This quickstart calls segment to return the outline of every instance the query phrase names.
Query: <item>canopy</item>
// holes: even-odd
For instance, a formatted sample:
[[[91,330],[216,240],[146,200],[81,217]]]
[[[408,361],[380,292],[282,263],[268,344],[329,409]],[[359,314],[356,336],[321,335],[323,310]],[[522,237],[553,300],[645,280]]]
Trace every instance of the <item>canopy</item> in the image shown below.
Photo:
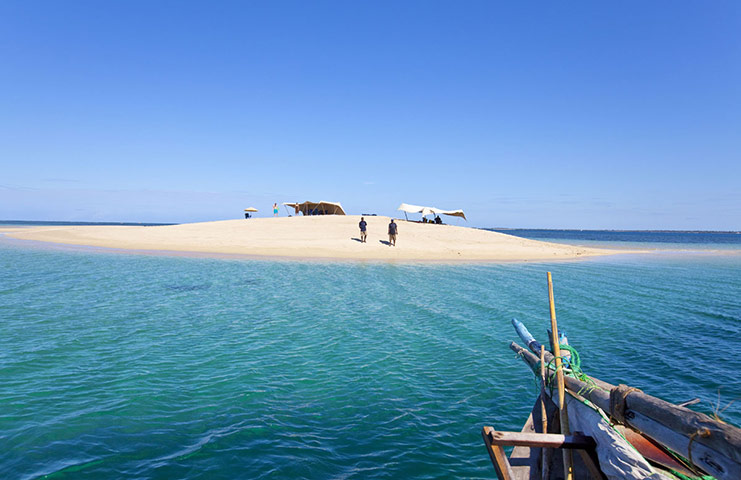
[[[253,207],[249,207],[244,209],[245,212],[257,212],[259,211],[255,208]]]
[[[463,211],[464,210],[444,210],[434,207],[420,206],[402,203],[397,209],[409,213],[419,213],[423,216],[432,214],[437,215],[442,214],[450,216],[462,217],[465,220],[467,220]]]
[[[339,202],[326,202],[328,201],[313,202],[307,201],[302,203],[282,203],[284,205],[295,209],[297,215],[300,211],[304,216],[313,215],[347,215]]]

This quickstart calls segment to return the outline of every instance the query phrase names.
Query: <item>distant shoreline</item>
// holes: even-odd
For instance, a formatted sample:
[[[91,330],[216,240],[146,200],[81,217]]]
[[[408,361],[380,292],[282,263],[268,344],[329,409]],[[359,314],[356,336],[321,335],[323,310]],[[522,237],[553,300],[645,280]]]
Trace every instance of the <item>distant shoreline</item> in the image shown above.
[[[14,220],[0,220],[0,226],[82,226],[158,226],[177,225],[174,223],[160,223],[138,222],[100,222],[78,221],[36,221]]]

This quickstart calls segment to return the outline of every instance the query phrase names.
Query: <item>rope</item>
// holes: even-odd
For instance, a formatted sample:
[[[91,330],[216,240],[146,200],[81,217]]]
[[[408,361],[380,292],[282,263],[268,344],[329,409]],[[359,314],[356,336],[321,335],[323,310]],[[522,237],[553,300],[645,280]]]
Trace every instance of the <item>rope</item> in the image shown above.
[[[582,395],[599,388],[593,380],[582,371],[580,354],[576,349],[569,345],[560,345],[561,349],[570,353],[570,356],[565,355],[561,355],[562,367],[565,375],[569,375],[585,383],[587,386],[576,393]],[[545,369],[550,373],[547,383],[553,390],[553,381],[555,378],[555,363],[556,357],[554,356],[546,365]],[[540,376],[540,360],[532,368],[533,372],[538,379]]]
[[[693,469],[694,463],[692,457],[692,444],[696,437],[698,436],[702,438],[707,438],[711,436],[711,432],[706,427],[702,427],[702,428],[696,431],[691,435],[689,439],[688,450],[688,458],[691,468],[695,473],[699,475],[699,473],[694,467]]]
[[[545,382],[550,391],[551,396],[552,395],[556,377],[555,368],[551,370],[551,365],[553,364],[555,359],[553,359],[547,363],[545,367],[546,373],[546,377]],[[540,391],[540,366],[541,362],[539,360],[535,365],[531,367],[534,374],[534,382],[537,390]]]
[[[610,390],[610,412],[611,422],[614,418],[618,423],[625,424],[626,397],[633,392],[642,392],[640,389],[628,386],[624,384],[621,384]]]
[[[560,349],[570,352],[570,357],[562,357],[564,364],[568,366],[572,371],[576,371],[581,372],[581,361],[580,356],[576,349],[569,345],[563,344],[565,345],[560,345]]]

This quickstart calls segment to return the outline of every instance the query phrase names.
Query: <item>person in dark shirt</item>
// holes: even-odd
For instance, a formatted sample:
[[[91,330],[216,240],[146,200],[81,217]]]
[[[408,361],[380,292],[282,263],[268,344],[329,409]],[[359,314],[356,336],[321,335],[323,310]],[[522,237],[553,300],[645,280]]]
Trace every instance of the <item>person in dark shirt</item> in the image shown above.
[[[361,243],[366,243],[367,235],[366,228],[367,230],[367,223],[362,216],[361,219],[359,223],[360,235]]]
[[[397,226],[397,225],[392,218],[388,227],[389,242],[389,246],[395,246],[396,239],[398,231]]]

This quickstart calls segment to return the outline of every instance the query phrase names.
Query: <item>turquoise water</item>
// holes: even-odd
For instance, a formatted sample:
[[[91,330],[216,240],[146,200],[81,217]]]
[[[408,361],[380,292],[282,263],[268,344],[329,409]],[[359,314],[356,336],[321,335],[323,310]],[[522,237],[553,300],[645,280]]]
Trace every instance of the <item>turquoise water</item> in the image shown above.
[[[693,251],[721,250],[719,251],[741,250],[741,232],[675,231],[624,231],[602,230],[559,230],[537,229],[487,229],[507,234],[537,240],[586,246],[603,247],[623,249]]]
[[[624,382],[674,402],[701,397],[696,409],[708,413],[725,404],[741,395],[738,354],[741,350],[741,255],[678,255],[624,256],[554,264],[450,265],[303,263],[133,255],[36,247],[0,238],[0,478],[224,478],[492,478],[494,473],[479,433],[483,425],[519,430],[536,396],[531,374],[507,347],[516,337],[509,320],[517,316],[542,340],[548,321],[546,271],[553,271],[559,324],[581,354],[585,371],[608,382]],[[720,414],[728,422],[741,424],[741,400]]]

